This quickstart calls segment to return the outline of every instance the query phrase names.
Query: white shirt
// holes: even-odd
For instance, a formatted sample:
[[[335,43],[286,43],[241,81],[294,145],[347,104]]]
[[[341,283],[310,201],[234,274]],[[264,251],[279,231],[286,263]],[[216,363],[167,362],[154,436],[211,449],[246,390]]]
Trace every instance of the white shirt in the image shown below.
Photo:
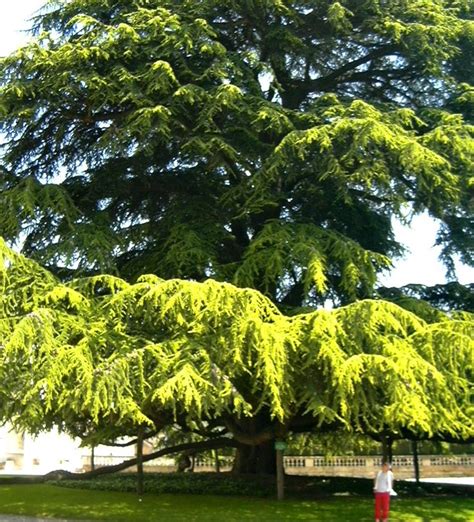
[[[387,472],[379,471],[377,474],[375,482],[374,491],[380,493],[384,493],[391,492],[393,487],[393,475],[392,471],[388,470]]]

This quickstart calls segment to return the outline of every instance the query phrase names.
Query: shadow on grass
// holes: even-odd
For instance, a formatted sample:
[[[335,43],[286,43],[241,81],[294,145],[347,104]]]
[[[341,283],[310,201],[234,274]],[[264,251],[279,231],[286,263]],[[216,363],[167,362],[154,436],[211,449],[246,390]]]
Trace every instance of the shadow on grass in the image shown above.
[[[474,499],[446,498],[421,498],[419,499],[397,499],[392,504],[392,514],[391,521],[408,522],[465,522],[474,521]]]
[[[13,514],[88,520],[106,520],[120,522],[155,522],[159,520],[177,522],[208,522],[213,521],[238,522],[242,521],[275,522],[283,521],[320,522],[361,522],[373,520],[373,498],[357,498],[348,496],[314,500],[287,500],[280,502],[274,500],[243,497],[226,497],[209,495],[155,494],[145,494],[141,502],[134,493],[127,493],[61,488],[49,485],[19,485],[15,486],[0,486],[0,511]],[[393,504],[391,522],[465,522],[474,519],[474,500],[465,498],[450,499],[444,498],[438,499],[431,498],[422,500],[410,499],[397,499]]]

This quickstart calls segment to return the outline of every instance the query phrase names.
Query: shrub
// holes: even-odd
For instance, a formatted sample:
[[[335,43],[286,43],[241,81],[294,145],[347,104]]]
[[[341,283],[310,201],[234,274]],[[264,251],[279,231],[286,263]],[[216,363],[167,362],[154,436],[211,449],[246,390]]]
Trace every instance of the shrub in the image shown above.
[[[144,492],[149,493],[211,494],[218,495],[236,495],[260,497],[268,497],[274,495],[275,486],[273,480],[259,480],[258,478],[236,477],[228,474],[196,473],[146,473],[144,480]],[[50,484],[71,488],[126,492],[136,492],[136,474],[128,473],[116,474],[118,475],[105,476],[84,480],[71,480],[49,481]]]

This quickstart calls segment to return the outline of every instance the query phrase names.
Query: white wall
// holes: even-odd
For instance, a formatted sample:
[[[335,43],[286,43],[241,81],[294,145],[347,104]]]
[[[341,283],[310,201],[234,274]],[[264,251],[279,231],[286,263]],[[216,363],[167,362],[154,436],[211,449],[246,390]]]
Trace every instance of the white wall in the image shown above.
[[[55,430],[42,433],[36,437],[26,434],[22,436],[16,433],[8,425],[0,428],[0,463],[8,463],[0,473],[44,474],[59,469],[75,472],[81,471],[83,467],[90,459],[90,448],[81,448],[79,439],[75,440],[68,436]],[[121,447],[115,447],[100,445],[95,448],[95,456],[98,462],[104,460],[103,464],[113,464],[135,457],[135,446]]]
[[[43,433],[36,437],[26,435],[24,442],[24,454],[22,471],[27,474],[43,474],[53,470],[62,469],[73,472],[80,470],[82,466],[81,461],[81,456],[82,450],[78,448],[78,443],[71,438],[64,434],[60,434],[55,430],[48,433]]]

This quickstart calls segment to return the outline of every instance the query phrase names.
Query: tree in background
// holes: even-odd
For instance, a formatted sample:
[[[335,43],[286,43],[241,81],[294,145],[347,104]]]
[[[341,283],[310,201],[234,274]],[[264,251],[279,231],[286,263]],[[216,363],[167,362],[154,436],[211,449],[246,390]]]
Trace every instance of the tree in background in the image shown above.
[[[406,285],[400,288],[379,288],[378,292],[381,298],[392,301],[402,306],[408,306],[411,302],[413,307],[427,305],[432,309],[433,313],[437,313],[439,318],[442,314],[441,310],[445,312],[464,311],[474,313],[474,284],[462,285],[455,281],[447,283],[430,286],[415,284]]]

